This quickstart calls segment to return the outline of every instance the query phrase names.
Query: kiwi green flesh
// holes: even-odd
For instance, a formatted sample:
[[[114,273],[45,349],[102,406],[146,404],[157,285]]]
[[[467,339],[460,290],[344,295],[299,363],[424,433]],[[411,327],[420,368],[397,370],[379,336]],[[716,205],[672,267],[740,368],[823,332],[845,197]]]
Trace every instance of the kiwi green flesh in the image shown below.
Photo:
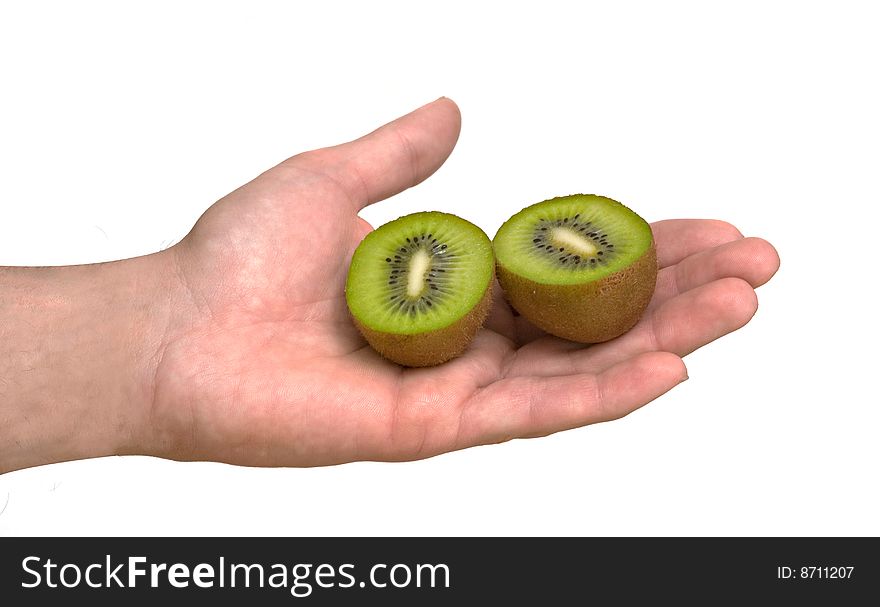
[[[465,318],[483,299],[489,289],[493,275],[494,259],[491,241],[480,228],[454,215],[437,212],[423,212],[405,216],[381,226],[366,236],[353,255],[346,284],[346,301],[358,327],[377,335],[417,335],[449,328]]]
[[[602,196],[578,194],[547,200],[530,206],[517,213],[501,226],[493,242],[498,264],[525,279],[544,284],[567,285],[597,281],[612,275],[635,262],[652,246],[653,240],[650,226],[640,217],[621,203]]]

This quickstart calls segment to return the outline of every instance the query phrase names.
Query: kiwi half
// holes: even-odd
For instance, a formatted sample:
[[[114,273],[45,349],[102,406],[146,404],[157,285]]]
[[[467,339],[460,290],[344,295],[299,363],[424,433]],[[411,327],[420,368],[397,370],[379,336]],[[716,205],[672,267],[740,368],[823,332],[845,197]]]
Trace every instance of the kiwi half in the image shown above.
[[[417,367],[440,364],[461,353],[468,345],[485,320],[491,305],[491,287],[494,271],[494,259],[491,241],[480,228],[454,215],[438,212],[422,212],[405,216],[385,224],[367,235],[354,252],[347,279],[345,293],[348,306],[356,325],[369,344],[381,355],[401,365]]]
[[[523,209],[502,225],[494,239],[498,279],[511,305],[525,318],[548,333],[577,342],[594,343],[610,340],[629,330],[641,317],[654,292],[658,268],[652,232],[647,222],[623,204],[603,196],[578,194],[546,200]]]

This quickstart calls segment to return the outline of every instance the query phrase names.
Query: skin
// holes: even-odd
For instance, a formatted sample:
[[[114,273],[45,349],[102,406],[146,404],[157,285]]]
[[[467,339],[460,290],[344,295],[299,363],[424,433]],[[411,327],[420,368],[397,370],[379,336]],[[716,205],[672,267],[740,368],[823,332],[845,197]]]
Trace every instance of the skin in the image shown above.
[[[435,368],[405,369],[384,360],[368,347],[349,319],[342,290],[352,252],[370,228],[357,211],[421,182],[439,168],[454,148],[460,129],[460,113],[453,101],[442,98],[355,141],[294,156],[212,205],[181,243],[154,255],[103,264],[49,268],[0,268],[0,471],[110,454],[144,454],[179,460],[210,460],[257,466],[318,466],[358,460],[412,460],[472,446],[538,436],[625,416],[688,378],[682,356],[746,324],[758,308],[754,289],[771,278],[780,263],[775,249],[763,239],[745,237],[731,224],[714,220],[667,220],[653,224],[661,269],[654,298],[640,324],[619,338],[590,348],[546,335],[514,315],[499,293],[487,324],[464,355]]]

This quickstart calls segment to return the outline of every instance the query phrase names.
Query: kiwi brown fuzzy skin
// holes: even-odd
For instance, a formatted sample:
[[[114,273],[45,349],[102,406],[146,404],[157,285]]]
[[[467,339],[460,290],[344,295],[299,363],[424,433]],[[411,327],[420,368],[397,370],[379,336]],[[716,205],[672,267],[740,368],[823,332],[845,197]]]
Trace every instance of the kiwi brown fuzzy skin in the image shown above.
[[[553,335],[581,343],[597,343],[611,340],[625,333],[638,322],[648,305],[655,289],[658,267],[654,242],[634,263],[614,273],[594,282],[568,285],[538,283],[509,271],[500,264],[496,264],[496,274],[509,303],[524,317],[537,327]]]
[[[492,306],[492,291],[491,281],[480,301],[465,315],[451,324],[438,330],[414,334],[399,334],[377,331],[366,326],[353,317],[355,325],[373,349],[387,359],[401,365],[411,367],[423,367],[441,364],[461,354],[468,346],[484,323]]]

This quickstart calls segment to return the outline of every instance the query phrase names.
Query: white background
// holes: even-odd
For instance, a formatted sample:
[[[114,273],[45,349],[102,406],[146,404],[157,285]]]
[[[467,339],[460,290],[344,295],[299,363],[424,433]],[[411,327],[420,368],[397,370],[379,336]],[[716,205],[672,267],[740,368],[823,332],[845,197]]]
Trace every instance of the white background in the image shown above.
[[[408,212],[432,209],[461,214],[492,235],[507,217],[527,204],[560,194],[595,191],[624,201],[650,220],[678,217],[720,217],[776,244],[783,262],[777,277],[758,292],[761,306],[752,324],[686,358],[691,380],[623,420],[538,439],[478,448],[407,464],[361,463],[318,469],[256,469],[125,456],[47,466],[0,476],[0,534],[414,535],[879,535],[878,497],[877,287],[880,120],[878,19],[868,2],[608,3],[444,3],[399,2],[3,3],[0,21],[0,265],[36,265],[96,262],[151,253],[180,240],[210,203],[291,154],[351,139],[442,94],[456,99],[464,115],[461,139],[449,162],[428,182],[362,213],[374,226]]]

